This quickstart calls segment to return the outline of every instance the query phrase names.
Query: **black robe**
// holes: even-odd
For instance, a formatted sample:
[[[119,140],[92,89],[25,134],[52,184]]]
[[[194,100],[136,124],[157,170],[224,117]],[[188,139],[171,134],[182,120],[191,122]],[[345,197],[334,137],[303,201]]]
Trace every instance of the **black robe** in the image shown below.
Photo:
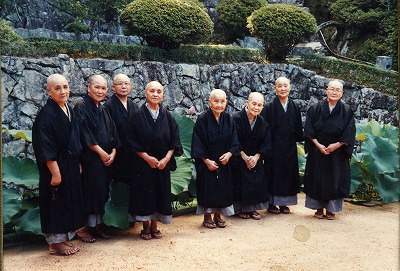
[[[210,109],[199,116],[194,126],[193,131],[191,150],[191,155],[195,162],[195,166],[197,174],[196,189],[197,187],[197,200],[199,205],[209,208],[224,208],[233,204],[233,182],[231,172],[231,160],[225,165],[220,164],[219,157],[226,152],[230,152],[236,156],[239,152],[238,140],[235,126],[231,117],[225,112],[221,113],[218,123]],[[213,160],[219,164],[219,169],[211,172],[201,158],[206,158]]]
[[[355,140],[355,122],[352,111],[349,106],[343,103],[339,100],[330,114],[328,103],[326,100],[315,104],[308,110],[305,125],[305,151],[308,153],[305,172],[304,185],[304,192],[310,197],[316,200],[331,200],[349,197],[351,176],[350,171],[350,159],[353,151]],[[330,143],[341,142],[345,144],[328,155],[322,154],[310,139],[315,138],[320,143],[327,147]]]
[[[129,149],[128,139],[128,135],[129,131],[128,124],[130,120],[133,116],[134,111],[138,108],[137,104],[128,98],[127,103],[127,110],[117,96],[114,93],[104,104],[111,116],[115,124],[118,134],[120,140],[120,144],[117,150],[115,160],[112,165],[112,174],[114,181],[121,181],[130,184],[136,166],[139,158],[136,153]]]
[[[298,161],[297,147],[296,142],[303,140],[303,134],[301,116],[300,110],[296,103],[289,98],[286,113],[278,97],[275,97],[272,102],[265,106],[261,114],[267,122],[271,130],[272,146],[272,157],[265,159],[265,167],[268,183],[268,188],[271,195],[276,196],[295,196],[300,190],[300,185]]]
[[[110,154],[113,148],[116,148],[118,144],[118,135],[114,123],[105,107],[99,104],[98,108],[91,98],[85,94],[84,98],[77,103],[74,108],[80,127],[80,136],[83,149],[82,154],[82,178],[84,193],[86,214],[104,214],[105,210],[105,204],[108,200],[109,196],[109,189],[111,178],[111,167],[106,167],[103,163],[99,155],[93,151],[89,149],[89,145],[98,145],[106,152]]]
[[[234,114],[233,117],[238,136],[239,144],[239,151],[243,151],[247,156],[252,156],[258,153],[261,155],[255,167],[249,170],[240,155],[236,156],[232,162],[232,167],[234,186],[234,200],[239,202],[243,205],[250,205],[268,202],[267,182],[264,169],[263,159],[271,154],[272,147],[269,126],[261,116],[257,117],[252,131],[250,125],[250,124],[245,108],[243,110]]]
[[[80,175],[80,165],[81,145],[79,137],[79,127],[74,113],[71,107],[69,107],[71,122],[63,111],[52,99],[48,99],[46,104],[41,110],[37,116],[33,125],[32,132],[32,141],[37,164],[39,172],[39,199],[41,226],[43,233],[65,233],[76,230],[84,226],[85,220],[83,209],[84,204],[82,186]],[[50,184],[52,176],[46,164],[46,161],[56,161],[59,167],[62,180],[61,184],[57,186],[57,190],[52,192],[52,187]]]
[[[151,168],[147,162],[143,159],[139,159],[138,169],[133,180],[130,191],[129,211],[131,215],[143,216],[150,215],[156,212],[166,215],[172,215],[171,199],[171,186],[170,171],[176,170],[176,162],[174,156],[180,156],[183,152],[179,134],[179,128],[171,113],[160,105],[158,119],[154,121],[146,105],[142,105],[139,109],[136,110],[129,124],[130,134],[129,142],[131,151],[138,152],[145,152],[149,155],[159,159],[164,158],[168,151],[174,149],[174,155],[163,170]]]

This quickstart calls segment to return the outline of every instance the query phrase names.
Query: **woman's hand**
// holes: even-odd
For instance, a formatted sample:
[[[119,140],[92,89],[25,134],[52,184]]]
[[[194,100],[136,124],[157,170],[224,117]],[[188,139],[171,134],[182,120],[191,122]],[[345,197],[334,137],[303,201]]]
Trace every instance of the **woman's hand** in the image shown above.
[[[57,186],[61,184],[62,179],[60,174],[54,174],[56,175],[52,175],[51,182],[49,183],[53,186]]]
[[[103,164],[107,167],[111,165],[115,159],[116,154],[116,150],[115,147],[109,155],[109,160],[108,160],[104,162],[103,160]]]
[[[220,161],[222,165],[226,165],[229,161],[230,157],[231,159],[232,153],[230,152],[228,152],[219,157],[219,161]]]
[[[254,168],[256,165],[260,157],[260,156],[261,155],[257,154],[253,156],[248,156],[248,160],[246,162],[247,168],[250,169]]]
[[[168,163],[170,159],[169,157],[164,157],[163,159],[159,160],[159,162],[157,166],[157,168],[161,170],[165,168],[165,167]]]
[[[154,157],[150,156],[147,156],[145,159],[145,160],[151,168],[157,168],[159,164],[159,160]]]
[[[209,170],[212,171],[217,170],[219,168],[218,164],[214,161],[209,159],[203,159],[203,161],[206,165]]]
[[[325,155],[327,155],[330,153],[326,150],[328,149],[323,145],[319,143],[317,139],[311,139],[311,140],[320,152]]]
[[[327,152],[330,153],[341,147],[343,144],[344,143],[337,142],[335,143],[333,143],[329,145],[326,149]]]

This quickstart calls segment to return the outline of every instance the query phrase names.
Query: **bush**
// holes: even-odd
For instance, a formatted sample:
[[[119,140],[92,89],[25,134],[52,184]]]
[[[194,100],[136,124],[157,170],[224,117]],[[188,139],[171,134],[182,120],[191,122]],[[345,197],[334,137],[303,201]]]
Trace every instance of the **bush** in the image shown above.
[[[321,56],[316,54],[305,55],[301,63],[293,61],[292,63],[300,66],[304,68],[316,71],[319,74],[326,77],[335,78],[339,78],[345,81],[354,82],[357,84],[372,88],[380,92],[396,96],[398,95],[398,73],[393,71],[388,71],[378,68],[377,67],[350,61]]]
[[[14,29],[10,26],[8,22],[2,19],[0,19],[0,44],[1,46],[12,43],[20,42],[23,40],[22,39],[19,35],[15,33]]]
[[[303,9],[292,5],[282,4],[267,4],[267,5],[253,12],[248,19],[248,27],[252,35],[262,40],[267,58],[273,61],[283,61],[294,46],[316,32],[317,27],[315,18],[309,13]]]
[[[180,44],[198,44],[207,42],[211,38],[213,31],[213,24],[210,18],[200,3],[194,0],[136,0],[128,5],[121,13],[121,21],[126,27],[128,34],[140,36],[147,42],[149,46],[158,47],[166,49],[174,48],[178,48]]]
[[[218,14],[219,25],[218,29],[228,43],[234,42],[237,39],[243,38],[250,35],[250,33],[246,26],[247,24],[247,19],[252,13],[254,11],[264,6],[265,6],[265,0],[221,0],[216,7]]]
[[[217,45],[185,45],[177,49],[168,51],[168,59],[180,63],[212,64],[227,63],[250,62],[262,62],[262,57],[259,50],[255,49],[250,49],[233,46]]]
[[[23,43],[11,44],[2,47],[2,54],[7,55],[31,57],[47,57],[55,56],[59,54],[66,54],[73,58],[95,58],[116,59],[138,61],[153,61],[166,62],[170,61],[180,63],[200,63],[211,64],[226,63],[249,62],[261,62],[261,56],[260,51],[253,49],[229,46],[201,45],[184,45],[178,48],[166,51],[160,48],[136,45],[126,45],[107,42],[71,41],[59,40],[43,38],[32,38]]]

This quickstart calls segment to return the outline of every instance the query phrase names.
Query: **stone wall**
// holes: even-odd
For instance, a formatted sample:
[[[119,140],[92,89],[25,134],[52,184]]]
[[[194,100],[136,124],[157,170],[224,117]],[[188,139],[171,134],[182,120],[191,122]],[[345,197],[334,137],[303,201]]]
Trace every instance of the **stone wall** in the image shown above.
[[[246,98],[251,91],[257,91],[263,93],[267,102],[275,96],[273,89],[274,80],[280,76],[287,76],[292,82],[292,88],[291,97],[300,105],[304,121],[304,115],[306,111],[312,104],[325,97],[325,87],[329,79],[320,76],[314,72],[289,64],[263,64],[249,63],[210,65],[176,64],[153,62],[139,62],[116,60],[92,59],[73,59],[64,54],[57,57],[37,59],[2,56],[2,126],[11,129],[31,129],[34,120],[38,111],[45,103],[48,96],[45,90],[47,76],[53,73],[60,73],[65,75],[70,83],[72,103],[83,96],[86,92],[85,82],[91,74],[101,74],[106,77],[111,87],[111,78],[118,73],[125,73],[131,78],[133,90],[131,96],[139,104],[144,103],[144,87],[150,80],[159,80],[165,87],[164,103],[170,110],[180,114],[187,114],[188,109],[193,106],[199,114],[208,108],[207,100],[210,91],[215,88],[220,88],[227,91],[229,101],[227,110],[231,113],[244,107]],[[398,126],[397,97],[386,95],[372,89],[363,87],[353,83],[345,82],[345,92],[342,100],[351,105],[358,122],[362,122],[373,119]],[[27,151],[26,146],[17,146],[13,143],[12,147],[6,142],[3,146],[3,155],[24,156]],[[109,90],[108,97],[113,93]],[[3,141],[8,139],[4,136]]]

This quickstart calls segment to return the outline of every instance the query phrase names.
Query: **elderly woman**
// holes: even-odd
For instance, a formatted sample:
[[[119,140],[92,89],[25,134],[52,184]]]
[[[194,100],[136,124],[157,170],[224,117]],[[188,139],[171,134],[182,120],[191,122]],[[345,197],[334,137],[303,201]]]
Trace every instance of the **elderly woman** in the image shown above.
[[[289,214],[290,210],[288,206],[297,204],[297,194],[300,190],[300,183],[298,161],[297,148],[296,141],[303,141],[303,133],[300,109],[298,105],[289,97],[291,90],[290,80],[284,77],[278,77],[275,82],[274,88],[276,95],[272,101],[265,106],[261,114],[267,122],[271,130],[272,146],[272,155],[265,160],[265,167],[268,183],[268,190],[270,194],[268,212],[275,214]]]
[[[197,174],[197,199],[198,201],[197,214],[204,214],[203,226],[207,228],[222,228],[226,227],[226,222],[221,218],[221,214],[225,216],[229,216],[234,214],[233,203],[233,187],[230,164],[229,162],[232,155],[239,153],[237,135],[233,120],[230,115],[224,112],[226,107],[227,102],[226,93],[220,89],[215,89],[210,93],[209,102],[210,109],[199,116],[195,124],[193,131],[191,155],[194,160]]]
[[[82,100],[78,101],[74,108],[80,128],[81,143],[83,148],[82,153],[82,179],[86,209],[87,219],[87,227],[77,232],[77,237],[82,241],[88,243],[92,243],[96,241],[92,235],[96,235],[106,239],[111,238],[104,230],[102,224],[105,211],[105,204],[109,198],[109,188],[111,180],[111,166],[115,158],[118,141],[118,134],[114,123],[107,109],[101,104],[107,93],[107,81],[102,75],[93,75],[88,78],[87,93]]]
[[[129,123],[130,131],[130,147],[140,157],[135,176],[131,184],[130,195],[129,211],[132,217],[137,221],[143,222],[143,229],[140,235],[142,239],[149,240],[153,238],[158,239],[162,237],[161,233],[157,228],[158,220],[164,224],[172,224],[171,189],[170,171],[176,170],[176,162],[173,155],[182,155],[182,148],[179,136],[179,129],[177,124],[171,113],[166,110],[161,104],[163,99],[164,89],[162,85],[156,81],[149,82],[145,89],[146,103],[135,111]]]
[[[84,226],[85,216],[83,209],[84,204],[82,187],[80,175],[80,161],[82,148],[79,135],[79,126],[74,111],[67,103],[70,93],[70,88],[67,80],[62,74],[51,74],[47,80],[47,92],[49,96],[46,104],[38,114],[33,125],[32,134],[32,141],[39,172],[39,199],[41,228],[49,245],[50,254],[66,256],[77,253],[80,249],[68,241],[75,236],[77,230]]]
[[[355,122],[352,111],[349,106],[341,101],[343,93],[343,84],[337,80],[332,80],[328,85],[326,91],[327,99],[312,106],[307,113],[305,125],[305,149],[308,154],[305,172],[304,189],[306,196],[305,207],[312,209],[316,209],[315,216],[320,219],[325,218],[331,220],[335,218],[334,212],[342,211],[343,203],[343,198],[348,197],[350,189],[350,165],[349,160],[352,154],[355,141]],[[326,215],[323,213],[326,208]]]
[[[251,218],[257,220],[261,219],[261,215],[256,210],[267,209],[268,205],[267,180],[265,175],[264,166],[262,161],[264,157],[271,155],[271,139],[269,127],[265,120],[260,116],[264,103],[264,96],[257,92],[252,92],[249,96],[244,109],[238,112],[233,115],[234,122],[237,130],[240,149],[240,156],[233,158],[234,202],[235,213],[238,213],[241,218],[246,219]]]

